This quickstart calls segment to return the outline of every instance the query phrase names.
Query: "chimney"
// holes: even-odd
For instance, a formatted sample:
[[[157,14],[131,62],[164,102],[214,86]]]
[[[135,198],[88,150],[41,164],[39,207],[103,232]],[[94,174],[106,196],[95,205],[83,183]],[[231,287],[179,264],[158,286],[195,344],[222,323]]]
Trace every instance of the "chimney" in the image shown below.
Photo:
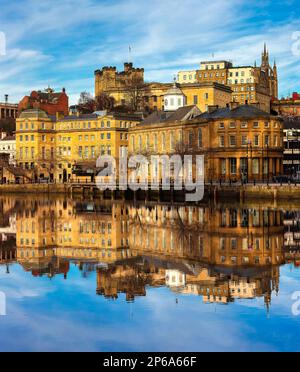
[[[251,103],[251,106],[253,106],[257,108],[258,109],[260,109],[260,104],[257,102],[253,103]]]
[[[239,103],[237,102],[233,102],[235,101],[231,102],[230,103],[229,105],[231,110],[233,110],[239,107]]]
[[[218,110],[219,106],[217,105],[209,105],[208,108],[208,113],[212,113],[217,110]]]
[[[63,112],[58,112],[57,110],[56,115],[56,121],[60,121],[59,120],[64,118],[64,116]]]

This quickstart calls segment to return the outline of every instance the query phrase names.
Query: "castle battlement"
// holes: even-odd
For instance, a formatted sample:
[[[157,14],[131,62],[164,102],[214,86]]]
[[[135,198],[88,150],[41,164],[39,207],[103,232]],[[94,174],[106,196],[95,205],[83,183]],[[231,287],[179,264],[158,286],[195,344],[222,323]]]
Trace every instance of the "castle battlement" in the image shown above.
[[[95,73],[96,81],[95,79],[96,87],[96,95],[100,95],[101,93],[106,91],[110,89],[122,88],[131,86],[137,81],[144,82],[144,68],[134,68],[132,63],[124,63],[124,69],[125,70],[118,72],[116,67],[111,67],[105,66],[100,70],[96,70]]]

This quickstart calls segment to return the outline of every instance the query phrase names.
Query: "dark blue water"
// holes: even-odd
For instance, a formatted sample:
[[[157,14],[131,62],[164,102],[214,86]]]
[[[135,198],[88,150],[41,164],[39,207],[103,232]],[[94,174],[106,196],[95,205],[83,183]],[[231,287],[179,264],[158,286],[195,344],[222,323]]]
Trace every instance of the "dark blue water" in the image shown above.
[[[293,314],[292,307],[298,308],[291,296],[300,289],[300,273],[294,262],[260,268],[251,269],[251,265],[217,267],[201,263],[200,257],[197,264],[184,256],[180,259],[166,254],[135,253],[133,259],[115,259],[111,255],[109,264],[86,260],[76,257],[71,259],[64,257],[57,250],[48,261],[40,258],[38,263],[20,257],[19,236],[20,220],[31,218],[23,215],[24,207],[8,208],[8,215],[16,217],[16,222],[5,222],[8,233],[2,233],[2,250],[13,251],[16,256],[0,264],[0,291],[6,295],[6,316],[0,316],[0,351],[7,351],[283,351],[300,351],[300,316]],[[215,297],[205,304],[205,296],[186,289],[189,285],[203,268],[204,277],[199,276],[194,284],[216,288],[215,278],[222,282],[222,288],[227,288],[235,274],[235,281],[243,280],[250,284],[257,283],[255,293],[252,297],[239,295],[227,299]],[[74,221],[81,218],[86,222],[94,218],[103,220],[103,213],[95,212],[94,216],[77,214],[70,216]],[[169,275],[185,275],[185,283],[174,288],[169,281]],[[46,216],[38,212],[43,204],[34,206],[39,217],[33,233],[37,236]],[[118,269],[117,295],[110,296],[110,290],[115,287],[114,275]],[[105,276],[105,285],[98,282]],[[16,230],[16,237],[9,227]],[[30,202],[25,208],[31,209]],[[215,284],[207,284],[208,279]],[[131,232],[134,226],[128,226]],[[75,237],[77,230],[72,232]],[[8,241],[16,242],[9,245]]]

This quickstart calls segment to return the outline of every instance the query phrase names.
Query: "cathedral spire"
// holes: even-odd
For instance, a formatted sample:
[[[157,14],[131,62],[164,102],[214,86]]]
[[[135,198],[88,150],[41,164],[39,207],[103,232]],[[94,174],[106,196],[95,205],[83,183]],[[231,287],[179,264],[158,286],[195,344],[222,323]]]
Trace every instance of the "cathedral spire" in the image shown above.
[[[268,44],[264,43],[264,49],[262,55],[262,61],[261,65],[263,69],[265,69],[269,68],[269,54],[267,49],[267,45]]]

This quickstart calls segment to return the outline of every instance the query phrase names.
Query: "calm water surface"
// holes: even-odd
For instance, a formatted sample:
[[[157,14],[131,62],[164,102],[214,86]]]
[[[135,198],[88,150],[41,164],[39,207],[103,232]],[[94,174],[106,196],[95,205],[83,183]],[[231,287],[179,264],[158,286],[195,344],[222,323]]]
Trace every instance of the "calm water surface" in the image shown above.
[[[298,307],[292,297],[300,288],[299,258],[293,254],[300,240],[300,207],[279,206],[251,204],[237,207],[233,203],[192,207],[187,206],[155,205],[150,206],[77,200],[16,197],[0,197],[0,298],[6,297],[6,316],[0,316],[0,351],[244,351],[300,351],[300,317],[295,311]],[[0,312],[5,310],[2,301]]]

